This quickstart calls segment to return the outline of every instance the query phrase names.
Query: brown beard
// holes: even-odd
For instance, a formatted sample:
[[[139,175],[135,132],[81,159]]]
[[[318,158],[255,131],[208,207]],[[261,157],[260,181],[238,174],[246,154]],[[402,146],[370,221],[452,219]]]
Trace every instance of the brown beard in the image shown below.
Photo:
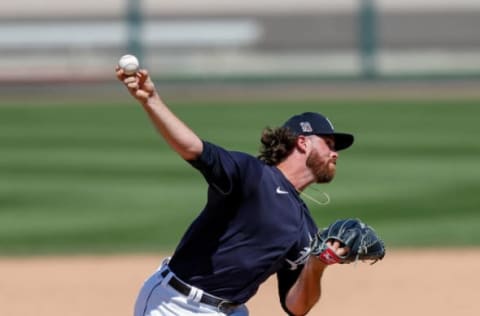
[[[307,158],[306,162],[306,166],[311,170],[314,175],[316,179],[315,183],[327,183],[333,180],[335,174],[336,168],[334,163],[330,159],[320,156],[317,151],[312,151]]]

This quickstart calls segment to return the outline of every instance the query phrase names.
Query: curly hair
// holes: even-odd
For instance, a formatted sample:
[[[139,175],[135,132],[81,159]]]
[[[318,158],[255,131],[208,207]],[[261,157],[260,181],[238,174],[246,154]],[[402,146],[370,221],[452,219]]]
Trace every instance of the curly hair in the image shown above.
[[[261,140],[261,146],[259,152],[260,152],[257,158],[269,165],[276,165],[285,160],[288,156],[294,149],[296,143],[297,135],[293,133],[290,129],[285,127],[273,128],[267,127],[262,131]]]

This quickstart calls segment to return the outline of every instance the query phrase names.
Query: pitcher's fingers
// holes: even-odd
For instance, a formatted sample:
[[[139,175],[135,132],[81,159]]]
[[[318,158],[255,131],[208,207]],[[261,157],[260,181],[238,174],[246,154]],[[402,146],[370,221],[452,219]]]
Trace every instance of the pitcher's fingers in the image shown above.
[[[126,82],[126,85],[129,90],[133,89],[134,90],[139,89],[139,85],[137,81],[128,81],[130,82]]]
[[[142,86],[143,86],[146,81],[149,77],[148,71],[145,69],[141,69],[137,72],[137,76],[139,80],[139,85]]]
[[[334,240],[332,246],[332,248],[337,249],[341,247],[341,243],[337,240]]]
[[[124,79],[124,73],[123,69],[118,66],[115,67],[116,76],[118,80],[123,81]]]
[[[344,256],[348,254],[350,249],[348,248],[350,247],[341,247],[343,248],[339,248],[336,250],[336,254],[340,256]]]
[[[149,93],[143,90],[137,90],[135,93],[136,97],[142,99],[146,99],[144,100],[148,99],[149,95]]]

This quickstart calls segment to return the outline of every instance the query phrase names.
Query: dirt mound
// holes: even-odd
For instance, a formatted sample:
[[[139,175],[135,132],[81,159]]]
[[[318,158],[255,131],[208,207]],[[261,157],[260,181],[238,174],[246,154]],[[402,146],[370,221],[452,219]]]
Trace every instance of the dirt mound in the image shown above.
[[[477,269],[480,265],[480,249],[471,249],[451,250],[400,250],[390,251],[384,260],[372,266],[361,263],[354,265],[339,265],[330,267],[326,272],[323,281],[323,293],[321,302],[308,315],[379,315],[383,316],[428,315],[444,316],[457,315],[480,315],[480,309],[476,303],[479,292],[480,276]],[[31,258],[0,258],[0,315],[13,316],[28,314],[51,316],[77,316],[132,315],[133,306],[137,292],[143,281],[160,263],[162,256],[124,256],[90,257],[86,256]],[[275,278],[271,278],[260,289],[257,295],[248,304],[251,316],[284,315],[279,306],[276,291]]]

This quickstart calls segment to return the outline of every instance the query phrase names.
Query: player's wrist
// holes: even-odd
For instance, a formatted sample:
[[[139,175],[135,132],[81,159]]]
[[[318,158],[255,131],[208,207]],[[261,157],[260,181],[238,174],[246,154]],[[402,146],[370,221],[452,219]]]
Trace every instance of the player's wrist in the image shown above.
[[[322,274],[323,272],[329,265],[319,259],[318,256],[311,255],[310,257],[311,257],[308,261],[308,265],[314,270],[318,272],[316,273]]]
[[[155,89],[154,91],[150,92],[146,95],[143,97],[137,99],[140,101],[140,102],[144,107],[153,108],[157,107],[163,104],[158,93],[157,93]]]
[[[342,261],[342,257],[338,256],[334,249],[330,248],[331,247],[326,247],[323,251],[317,254],[313,255],[317,260],[326,265],[330,265],[343,262]]]

